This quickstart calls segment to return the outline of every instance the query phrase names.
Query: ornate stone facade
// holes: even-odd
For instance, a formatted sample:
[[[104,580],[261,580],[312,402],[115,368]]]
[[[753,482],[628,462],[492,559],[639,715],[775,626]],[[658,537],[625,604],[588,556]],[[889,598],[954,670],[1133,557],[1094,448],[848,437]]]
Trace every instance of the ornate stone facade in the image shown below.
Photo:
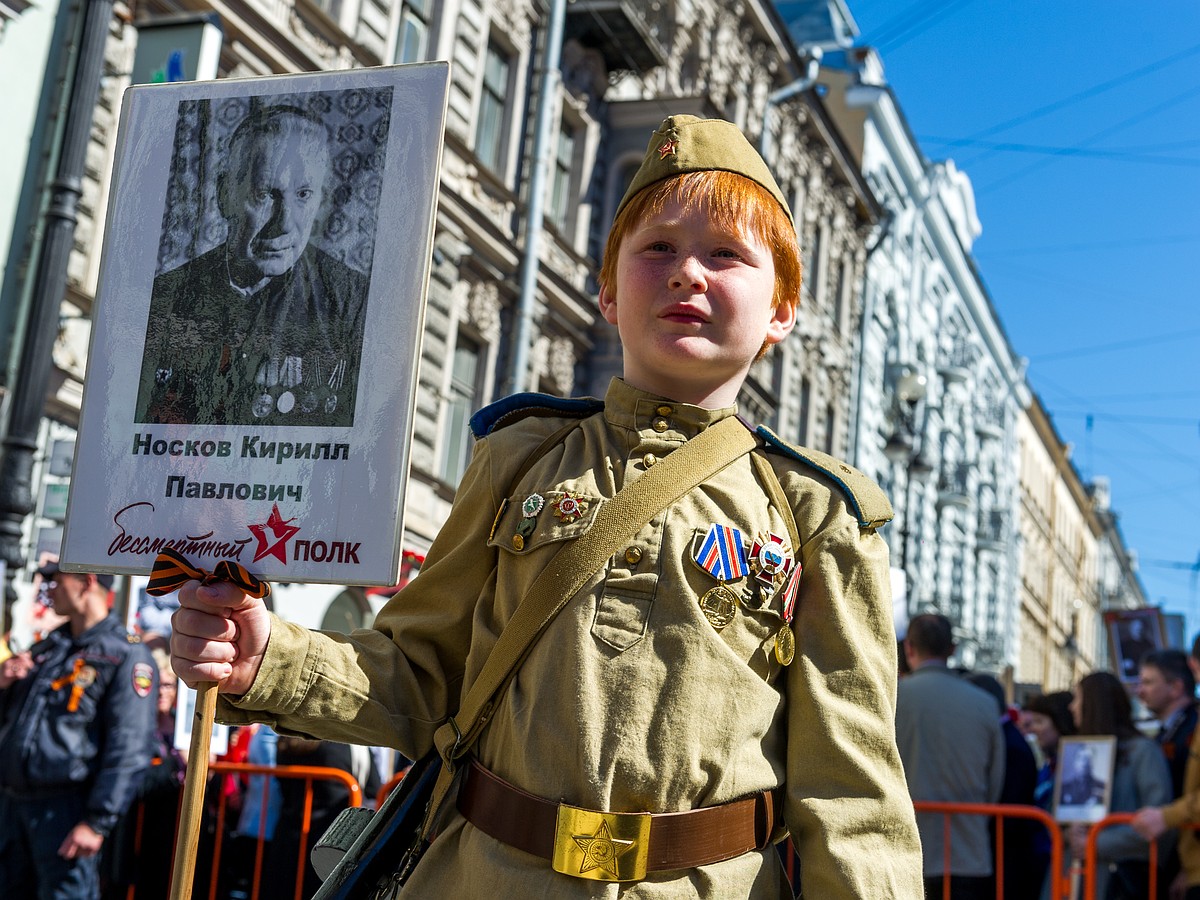
[[[1017,664],[1020,651],[1016,572],[1019,548],[1015,421],[1029,399],[1021,362],[1011,349],[968,253],[980,229],[969,180],[949,162],[929,163],[912,140],[899,105],[886,84],[880,62],[871,51],[852,51],[831,57],[821,79],[829,86],[829,102],[886,213],[866,267],[867,313],[860,331],[854,461],[889,491],[898,515],[888,533],[896,581],[904,593],[900,617],[936,610],[952,618],[963,664],[998,672]]]

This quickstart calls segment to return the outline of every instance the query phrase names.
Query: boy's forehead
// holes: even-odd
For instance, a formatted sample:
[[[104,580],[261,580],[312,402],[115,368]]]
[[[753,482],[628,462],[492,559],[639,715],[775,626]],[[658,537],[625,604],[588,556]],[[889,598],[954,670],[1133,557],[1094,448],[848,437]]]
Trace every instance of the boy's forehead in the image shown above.
[[[657,182],[683,173],[703,171],[729,171],[751,179],[769,191],[792,220],[792,213],[782,192],[762,158],[740,130],[730,122],[718,119],[703,119],[688,115],[668,116],[651,137],[643,160],[617,209],[617,215],[638,192]]]

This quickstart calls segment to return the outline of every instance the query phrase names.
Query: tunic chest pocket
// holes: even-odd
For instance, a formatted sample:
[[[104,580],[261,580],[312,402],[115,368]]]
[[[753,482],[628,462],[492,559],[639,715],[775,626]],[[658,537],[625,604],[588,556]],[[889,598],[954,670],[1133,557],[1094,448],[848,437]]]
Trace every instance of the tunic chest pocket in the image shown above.
[[[639,642],[645,635],[653,602],[653,594],[615,589],[610,585],[606,585],[604,593],[599,601],[592,629],[593,636],[617,651],[624,651]]]

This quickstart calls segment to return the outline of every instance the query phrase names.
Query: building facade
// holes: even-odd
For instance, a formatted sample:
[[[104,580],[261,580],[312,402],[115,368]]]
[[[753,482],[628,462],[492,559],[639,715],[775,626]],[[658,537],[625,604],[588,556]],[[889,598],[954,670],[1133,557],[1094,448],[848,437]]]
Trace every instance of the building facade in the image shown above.
[[[1028,397],[1022,362],[1011,349],[970,252],[981,230],[969,179],[949,161],[931,162],[924,157],[887,82],[879,56],[864,47],[829,56],[821,79],[829,86],[828,101],[884,211],[884,224],[869,254],[856,400],[854,462],[888,489],[898,515],[889,535],[897,587],[905,616],[933,610],[947,615],[954,624],[962,665],[999,672],[1017,663],[1019,644],[1016,610],[1018,543],[1015,422]]]
[[[1101,527],[1093,502],[1070,461],[1069,449],[1062,443],[1037,397],[1017,421],[1017,437],[1020,450],[1020,484],[1021,502],[1019,522],[1023,548],[1020,571],[1020,610],[1022,639],[1017,676],[1018,682],[1041,685],[1047,690],[1070,690],[1079,679],[1108,659],[1103,634],[1098,574]]]
[[[62,316],[41,460],[49,460],[51,440],[69,440],[78,416],[119,100],[128,83],[140,24],[204,10],[216,13],[224,34],[217,75],[231,77],[438,59],[452,60],[450,96],[406,508],[405,551],[421,556],[444,519],[472,447],[466,420],[479,407],[517,388],[564,395],[601,392],[622,367],[615,331],[598,314],[595,279],[608,223],[656,125],[669,113],[731,118],[761,145],[793,207],[805,250],[805,283],[796,335],[754,369],[742,401],[747,417],[771,425],[787,438],[845,456],[848,450],[867,237],[878,222],[878,206],[813,85],[780,17],[769,3],[698,3],[658,8],[579,2],[557,9],[565,20],[561,46],[548,46],[554,7],[529,1],[418,3],[231,0],[187,5],[159,1],[139,6],[136,23],[124,5],[115,9]],[[529,221],[537,122],[548,118],[542,221]],[[35,514],[26,539],[30,568],[39,529],[53,533],[55,522]],[[371,612],[364,596],[359,607],[365,621]]]
[[[215,65],[220,78],[450,59],[451,85],[405,515],[404,558],[419,561],[444,520],[472,448],[466,421],[476,409],[514,390],[600,395],[622,366],[616,333],[598,314],[596,278],[608,224],[658,122],[674,113],[734,120],[761,149],[793,208],[804,254],[804,282],[795,334],[753,368],[740,401],[745,418],[770,425],[786,439],[847,458],[879,481],[892,497],[898,518],[887,528],[902,618],[936,608],[954,620],[964,664],[997,672],[1056,657],[1024,632],[1047,626],[1063,642],[1073,625],[1042,587],[1026,587],[1021,552],[1043,508],[1019,483],[1023,410],[1030,402],[1021,361],[1009,346],[970,251],[979,230],[970,182],[952,163],[926,160],[872,51],[850,47],[857,30],[843,0],[738,0],[639,5],[605,0],[152,0],[114,8],[54,356],[54,367],[35,473],[40,503],[28,522],[21,581],[55,541],[65,469],[79,408],[120,96],[129,82],[141,26],[194,14],[215,14],[224,36]],[[54,134],[47,124],[31,143],[20,186],[0,197],[14,237],[3,279],[4,335],[19,334]],[[1136,577],[1112,517],[1090,565],[1105,603],[1132,603]],[[63,61],[51,46],[67,46],[77,23],[71,6],[45,24],[46,89],[26,104],[48,123],[62,106]],[[360,589],[334,587],[312,624],[346,628],[369,621],[376,600]],[[8,0],[12,16],[0,38],[7,42],[32,11]],[[6,387],[20,377],[9,346]],[[1046,664],[1044,678],[1066,677],[1066,669]]]

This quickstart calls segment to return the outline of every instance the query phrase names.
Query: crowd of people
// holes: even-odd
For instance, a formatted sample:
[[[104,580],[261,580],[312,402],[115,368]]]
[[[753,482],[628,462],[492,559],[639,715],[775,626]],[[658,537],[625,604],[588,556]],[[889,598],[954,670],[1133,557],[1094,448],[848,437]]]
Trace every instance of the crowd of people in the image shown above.
[[[1015,804],[1042,808],[1060,824],[1064,852],[1063,878],[1079,877],[1092,825],[1109,813],[1136,813],[1131,824],[1105,825],[1096,835],[1095,900],[1198,900],[1200,896],[1200,852],[1191,829],[1171,830],[1200,820],[1200,762],[1189,763],[1197,718],[1195,670],[1200,638],[1191,657],[1177,649],[1156,649],[1142,655],[1134,683],[1102,670],[1085,675],[1071,690],[1031,696],[1018,708],[1008,706],[1003,688],[992,677],[950,667],[954,647],[951,624],[943,615],[929,614],[913,618],[901,643],[901,673],[897,707],[897,739],[912,798],[937,810],[918,812],[928,898],[941,898],[947,878],[953,900],[986,900],[997,896],[997,871],[1003,871],[1003,896],[1009,900],[1051,896],[1050,835],[1042,823],[1015,817],[1004,818],[1003,860],[996,860],[995,820],[982,815],[953,815],[950,819],[950,853],[945,854],[946,819],[938,803]],[[1150,897],[1150,844],[1157,840],[1157,897]],[[1150,718],[1135,726],[1133,694]]]
[[[51,563],[38,571],[47,627],[27,650],[0,641],[0,896],[81,900],[159,900],[168,896],[188,750],[179,748],[176,728],[179,682],[170,664],[167,634],[129,629],[111,610],[112,575],[64,573]],[[220,773],[210,774],[192,896],[209,897],[213,857],[219,837],[221,852],[216,897],[228,900],[250,897],[257,864],[259,882],[272,884],[272,896],[293,898],[297,873],[304,871],[303,897],[312,896],[318,882],[311,864],[298,865],[305,805],[305,781],[299,778]],[[211,761],[272,766],[304,765],[343,769],[358,781],[365,806],[373,804],[391,764],[377,749],[280,737],[265,724],[233,728],[225,751]],[[342,782],[316,779],[313,788],[306,844],[309,849],[350,798]]]

